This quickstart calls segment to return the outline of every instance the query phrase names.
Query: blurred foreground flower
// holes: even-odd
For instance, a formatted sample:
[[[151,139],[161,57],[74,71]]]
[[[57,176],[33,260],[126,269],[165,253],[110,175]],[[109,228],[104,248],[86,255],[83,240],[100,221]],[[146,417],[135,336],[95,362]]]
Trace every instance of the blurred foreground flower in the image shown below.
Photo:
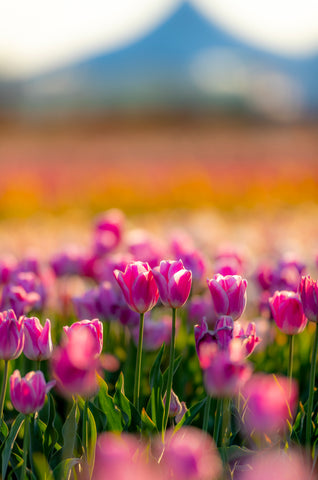
[[[304,314],[302,304],[299,295],[293,292],[287,291],[276,291],[274,295],[269,300],[271,311],[276,324],[280,330],[288,335],[294,335],[302,332],[306,326],[307,320]]]
[[[12,403],[15,409],[24,414],[29,414],[39,410],[43,407],[46,393],[55,385],[55,381],[53,381],[46,383],[43,373],[40,371],[30,371],[25,377],[21,378],[21,373],[16,369],[10,378],[10,394]]]

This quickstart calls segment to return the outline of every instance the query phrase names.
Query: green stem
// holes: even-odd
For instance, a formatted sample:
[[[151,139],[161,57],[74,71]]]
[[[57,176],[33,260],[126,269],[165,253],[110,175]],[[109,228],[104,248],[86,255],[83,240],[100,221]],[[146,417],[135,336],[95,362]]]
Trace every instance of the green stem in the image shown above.
[[[105,321],[103,324],[103,348],[105,352],[107,352],[109,347],[110,329],[110,321]]]
[[[221,428],[223,412],[222,413],[223,407],[223,400],[220,398],[217,399],[217,404],[215,416],[214,429],[213,435],[216,446],[219,446],[219,437]]]
[[[170,348],[170,354],[169,365],[167,385],[166,399],[165,404],[163,424],[163,431],[165,431],[167,427],[168,420],[170,407],[171,396],[173,376],[174,364],[175,337],[176,312],[176,308],[172,308],[172,328]]]
[[[27,459],[29,447],[29,433],[30,415],[26,415],[25,419],[24,428],[23,452],[23,462],[21,474],[21,480],[25,480],[26,479]]]
[[[138,412],[139,410],[139,405],[140,385],[141,371],[142,349],[143,339],[144,317],[144,313],[141,313],[140,315],[139,336],[137,352],[136,366],[135,375],[134,392],[133,399],[133,403]]]
[[[87,425],[87,420],[88,414],[87,409],[88,411],[88,401],[89,400],[85,399],[83,411],[82,436],[82,443],[84,451],[84,455],[86,459],[87,457],[88,444]]]
[[[227,397],[222,400],[223,404],[222,409],[222,425],[221,442],[221,446],[226,447],[227,443],[229,426],[230,416],[230,401]]]
[[[310,372],[310,379],[309,394],[307,414],[306,423],[306,441],[307,449],[310,449],[311,431],[311,422],[313,405],[314,391],[315,380],[316,360],[317,355],[318,337],[318,323],[316,323],[316,328],[313,348],[312,352],[312,356]]]
[[[41,370],[41,360],[37,360],[36,363],[36,369],[37,371]]]
[[[211,396],[209,395],[207,395],[207,397],[205,405],[203,421],[202,429],[205,433],[206,432],[208,431],[209,415],[211,407]]]
[[[7,385],[8,375],[8,370],[9,360],[5,360],[3,376],[2,388],[1,392],[0,401],[0,420],[4,419],[3,418],[3,414],[5,398]]]
[[[294,341],[294,335],[290,335],[289,338],[289,360],[288,369],[289,385],[290,393],[291,391],[292,379],[293,367]]]

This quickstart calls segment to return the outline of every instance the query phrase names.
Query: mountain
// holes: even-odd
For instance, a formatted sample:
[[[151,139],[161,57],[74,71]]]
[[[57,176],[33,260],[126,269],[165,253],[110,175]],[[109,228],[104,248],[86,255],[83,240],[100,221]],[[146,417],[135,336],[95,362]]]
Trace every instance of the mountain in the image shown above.
[[[314,113],[318,111],[318,56],[290,58],[267,52],[240,40],[206,18],[188,3],[183,3],[172,15],[151,32],[131,45],[108,53],[95,55],[22,82],[20,86],[23,98],[19,104],[25,111],[42,112],[125,111],[132,109],[169,109],[188,108],[203,109],[216,107],[244,109],[261,113],[285,112],[287,116],[296,112]]]

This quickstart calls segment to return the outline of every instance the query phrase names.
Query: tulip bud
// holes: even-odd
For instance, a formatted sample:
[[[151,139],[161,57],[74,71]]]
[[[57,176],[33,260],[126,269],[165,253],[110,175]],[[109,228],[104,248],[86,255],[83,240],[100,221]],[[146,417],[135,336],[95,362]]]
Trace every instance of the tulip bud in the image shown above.
[[[173,418],[174,417],[175,417],[182,412],[182,406],[177,395],[175,394],[173,390],[171,390],[171,396],[169,410],[169,417]],[[163,400],[164,405],[166,402],[166,394],[165,394]]]
[[[212,297],[213,309],[216,318],[222,315],[229,315],[235,320],[241,316],[246,306],[246,296],[247,280],[237,275],[231,275],[223,277],[221,274],[215,274],[212,280],[207,279],[208,286]]]
[[[114,270],[114,275],[124,295],[126,302],[130,308],[138,313],[144,313],[152,309],[158,301],[159,295],[158,289],[152,272],[148,263],[143,263],[138,261],[128,264],[124,273],[118,270]]]
[[[10,394],[12,403],[15,409],[24,414],[29,414],[39,410],[43,407],[46,393],[55,385],[55,381],[47,383],[46,382],[42,371],[32,371],[22,378],[19,371],[16,369],[10,378]]]
[[[309,321],[318,322],[318,281],[313,281],[309,275],[302,278],[299,286],[299,290],[305,315]]]
[[[184,305],[188,298],[190,293],[191,287],[192,273],[188,270],[185,269],[181,260],[177,261],[161,261],[160,266],[152,270],[158,287],[161,300],[164,306],[175,308],[179,308]]]
[[[302,332],[306,326],[307,320],[304,314],[302,304],[299,295],[293,292],[287,291],[276,291],[274,295],[269,300],[271,311],[276,324],[281,331],[289,335],[297,334]]]
[[[37,361],[41,360],[45,360],[51,357],[53,348],[51,336],[51,323],[48,318],[43,328],[39,320],[37,317],[32,317],[30,318],[24,317],[24,329],[25,339],[23,352],[28,359]]]

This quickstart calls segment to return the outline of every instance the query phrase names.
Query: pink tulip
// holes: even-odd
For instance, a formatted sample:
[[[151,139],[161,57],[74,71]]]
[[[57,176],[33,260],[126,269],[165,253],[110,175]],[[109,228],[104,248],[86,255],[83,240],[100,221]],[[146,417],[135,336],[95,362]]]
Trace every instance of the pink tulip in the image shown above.
[[[212,280],[207,280],[208,285],[212,298],[213,310],[216,318],[222,315],[229,315],[235,320],[241,316],[246,306],[246,295],[247,281],[238,275],[231,275],[223,277],[221,274],[215,274]]]
[[[161,261],[160,266],[152,270],[159,290],[160,298],[164,306],[175,308],[179,308],[183,306],[187,300],[189,296],[191,288],[192,274],[190,271],[185,269],[181,260],[177,261]]]
[[[1,307],[3,309],[13,308],[17,316],[23,315],[27,313],[31,310],[41,310],[45,304],[46,298],[46,293],[44,285],[42,281],[38,276],[31,272],[22,272],[15,275],[10,284],[5,285],[2,292]]]
[[[46,382],[42,371],[32,371],[22,378],[19,371],[16,369],[10,378],[10,394],[12,403],[15,409],[24,414],[29,414],[39,410],[43,407],[46,393],[55,385],[55,380],[48,383]]]
[[[96,354],[97,344],[96,337],[91,328],[76,328],[72,330],[69,329],[66,340],[62,346],[57,348],[53,353],[51,365],[53,375],[57,382],[58,389],[66,396],[70,397],[77,394],[82,396],[89,397],[98,391],[97,376],[97,371],[100,367],[100,363]]]
[[[133,310],[141,314],[146,312],[152,309],[158,301],[159,295],[158,289],[152,272],[148,264],[137,261],[130,263],[126,268],[124,273],[116,269],[113,273],[123,293],[128,306]]]
[[[97,219],[95,224],[94,235],[94,251],[98,256],[102,256],[112,251],[120,244],[122,237],[123,232],[124,216],[120,210],[112,209],[100,215]]]
[[[288,451],[280,450],[273,450],[260,452],[256,454],[248,460],[248,466],[241,473],[238,477],[238,480],[266,480],[271,479],[276,480],[303,480],[316,479],[316,475],[311,473],[311,469],[308,464],[304,455],[296,450],[289,450]]]
[[[9,360],[16,359],[22,353],[24,345],[24,328],[23,317],[17,318],[13,310],[9,310],[0,313],[0,359]]]
[[[275,433],[280,433],[287,428],[287,421],[292,422],[295,411],[297,407],[298,391],[295,381],[290,385],[289,379],[284,377],[264,374],[254,374],[249,381],[244,386],[241,392],[243,397],[244,407],[243,417],[246,430],[251,433],[254,430],[259,433],[265,433],[268,435]]]
[[[269,300],[271,311],[276,324],[281,331],[289,335],[297,334],[302,332],[306,326],[307,320],[304,314],[302,304],[299,295],[293,292],[287,291],[276,291],[274,295]]]
[[[151,238],[147,232],[142,230],[135,230],[129,233],[128,241],[128,251],[132,256],[133,260],[139,260],[143,262],[147,262],[151,268],[156,267],[165,253],[164,250],[156,238]]]
[[[164,478],[172,478],[175,480],[216,480],[221,478],[222,472],[222,463],[213,440],[209,435],[193,427],[183,427],[174,434],[171,430],[167,432],[165,446],[160,465],[163,470]]]
[[[49,319],[46,320],[44,327],[40,324],[39,318],[35,317],[30,318],[24,317],[24,331],[25,339],[23,352],[28,359],[38,361],[47,359],[51,357],[53,349],[52,341],[51,336],[51,323]]]
[[[64,332],[66,333],[67,337],[72,339],[72,333],[76,331],[78,335],[82,334],[85,335],[85,332],[89,330],[91,334],[88,338],[87,342],[83,344],[86,351],[88,344],[89,346],[88,352],[91,356],[96,357],[100,355],[102,351],[103,343],[103,324],[97,319],[89,320],[85,320],[73,323],[70,327],[66,326],[63,327]],[[92,341],[89,341],[91,337]]]
[[[313,281],[309,275],[305,277],[302,277],[299,287],[299,291],[305,315],[309,321],[318,323],[318,281]]]
[[[234,322],[233,333],[233,338],[239,338],[242,343],[243,353],[245,357],[249,356],[254,350],[256,346],[261,342],[260,338],[256,334],[256,326],[254,322],[249,323],[245,331],[238,322]]]
[[[218,320],[216,324],[215,330],[215,334],[218,342],[219,347],[222,349],[226,349],[228,346],[233,337],[233,334],[234,322],[231,316],[221,316]]]

